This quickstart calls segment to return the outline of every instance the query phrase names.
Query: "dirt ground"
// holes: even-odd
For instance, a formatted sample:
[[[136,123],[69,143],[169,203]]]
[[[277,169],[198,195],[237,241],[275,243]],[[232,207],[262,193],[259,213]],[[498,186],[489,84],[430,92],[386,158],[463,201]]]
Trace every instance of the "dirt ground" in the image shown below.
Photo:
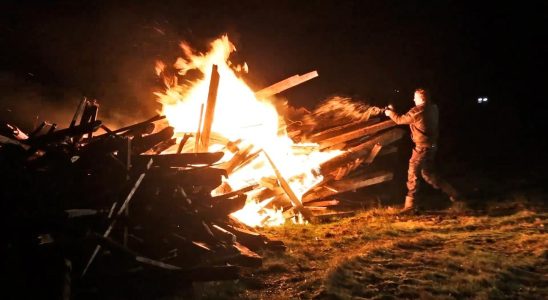
[[[481,201],[469,204],[472,209],[463,211],[439,210],[426,210],[415,216],[400,216],[395,208],[387,207],[363,211],[352,217],[324,224],[306,225],[293,225],[260,230],[270,238],[284,241],[288,249],[284,252],[263,252],[264,262],[262,268],[245,271],[241,279],[235,281],[195,284],[195,297],[201,299],[443,299],[461,299],[465,298],[484,299],[548,299],[548,245],[547,230],[548,224],[547,195],[542,188],[520,188],[519,192],[506,191],[502,196],[483,195]]]

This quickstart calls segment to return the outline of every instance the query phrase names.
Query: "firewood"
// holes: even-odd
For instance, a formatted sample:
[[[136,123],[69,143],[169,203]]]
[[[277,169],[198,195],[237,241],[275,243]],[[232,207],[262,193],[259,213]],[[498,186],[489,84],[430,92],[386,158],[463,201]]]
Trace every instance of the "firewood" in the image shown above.
[[[396,126],[396,123],[391,120],[386,121],[382,122],[362,128],[338,135],[330,138],[324,139],[319,142],[321,149],[327,148],[337,144],[346,142],[355,139],[369,135],[374,134],[380,131]]]
[[[368,186],[384,182],[392,179],[393,175],[391,172],[383,171],[368,174],[355,178],[350,178],[338,181],[334,181],[319,188],[315,190],[308,192],[303,195],[303,202],[308,202],[325,198],[341,193],[354,190]]]
[[[314,206],[324,207],[331,206],[335,206],[339,204],[341,202],[338,200],[322,200],[320,201],[313,201],[307,202],[307,205]]]
[[[165,151],[169,149],[171,147],[176,144],[176,138],[172,138],[161,142],[146,152],[150,152],[151,151],[156,154],[160,154]]]
[[[172,154],[150,155],[134,155],[132,159],[137,163],[142,163],[147,161],[153,157],[155,166],[168,167],[184,167],[190,165],[195,165],[199,164],[210,165],[220,160],[224,156],[224,152],[213,152],[211,153],[190,153]]]
[[[87,100],[85,96],[79,103],[76,110],[74,115],[70,123],[69,127],[74,127],[76,123],[76,121],[78,117],[81,113],[87,102]]]
[[[237,241],[251,249],[256,250],[260,249],[265,247],[267,238],[260,234],[253,231],[244,229],[229,225],[227,225],[226,229],[236,236]]]
[[[239,195],[229,198],[223,199],[223,201],[216,201],[207,207],[205,208],[197,208],[197,212],[203,217],[208,219],[213,220],[220,218],[225,217],[229,214],[239,210],[243,208],[246,202],[247,197],[244,193],[244,195]]]
[[[255,93],[255,96],[260,99],[269,97],[276,94],[305,82],[314,78],[318,76],[317,71],[313,71],[302,75],[295,75],[284,80],[274,84],[259,91]]]
[[[334,127],[329,129],[314,133],[307,138],[310,142],[321,142],[322,140],[338,136],[345,133],[356,130],[373,125],[380,122],[380,118],[371,119],[364,121],[360,121]]]
[[[122,204],[116,215],[103,235],[103,237],[108,237],[116,224],[117,220],[127,208],[136,191],[141,184],[147,172],[150,168],[153,162],[152,158],[147,165],[145,172],[141,173],[130,192]],[[92,255],[88,261],[83,271],[81,276],[84,276],[94,260],[96,256],[99,252],[102,246],[98,245],[95,249]]]
[[[207,186],[213,188],[219,186],[222,182],[222,177],[227,177],[227,172],[223,169],[210,167],[206,168],[175,169],[162,168],[151,170],[149,179],[160,183],[171,184],[175,186],[179,185],[184,186]]]
[[[319,206],[315,206],[305,205],[304,207],[311,211],[323,211],[327,210],[327,207]]]
[[[121,135],[126,136],[134,137],[141,136],[147,134],[147,135],[153,133],[153,132],[155,128],[155,124],[153,123],[146,123],[141,126],[135,127],[134,127],[122,133]],[[112,130],[109,131],[112,132]]]
[[[389,144],[399,139],[403,136],[405,131],[399,128],[395,128],[382,133],[376,135],[372,137],[365,142],[344,152],[344,153],[325,162],[320,165],[320,174],[328,174],[334,171],[338,168],[350,162],[369,154],[372,148],[377,144],[384,146]]]
[[[160,143],[164,141],[168,140],[172,138],[174,134],[174,127],[167,127],[162,130],[156,133],[144,136],[139,137],[135,137],[132,142],[132,152],[136,154],[142,153],[150,149]]]
[[[273,169],[278,179],[280,185],[291,201],[296,210],[301,213],[304,217],[308,219],[311,215],[307,209],[303,207],[301,200],[297,197],[288,183],[282,175],[272,160],[267,153],[263,151],[266,157]]]
[[[161,120],[165,119],[167,117],[164,115],[157,115],[145,121],[141,122],[131,125],[117,129],[99,136],[95,137],[96,138],[103,138],[110,135],[115,134],[123,133],[124,132],[145,126],[149,126],[147,124]]]
[[[98,120],[91,123],[75,126],[60,130],[47,134],[39,136],[34,137],[27,140],[27,143],[31,145],[31,146],[40,147],[46,144],[51,143],[58,142],[68,138],[73,137],[80,136],[89,132],[97,130],[101,125],[101,121]]]
[[[218,225],[214,224],[213,227],[214,233],[218,239],[231,243],[235,243],[237,241],[237,237],[231,232],[225,229]]]
[[[179,154],[181,153],[185,144],[192,135],[190,134],[185,134],[181,140],[178,146],[177,152],[175,153]]]
[[[238,166],[243,162],[244,162],[246,158],[249,154],[253,147],[252,145],[248,145],[245,149],[241,149],[227,162],[223,163],[221,167],[225,169],[229,175],[230,174],[235,170],[235,168]]]
[[[201,144],[202,126],[203,118],[204,104],[202,103],[200,107],[199,119],[197,129],[195,135],[195,139],[194,152],[200,152],[201,150]]]
[[[214,117],[217,95],[218,87],[220,78],[219,74],[217,70],[218,69],[217,65],[213,65],[212,68],[209,89],[206,108],[204,117],[204,121],[201,132],[200,139],[200,144],[197,152],[203,152],[208,150],[209,144],[209,140]]]

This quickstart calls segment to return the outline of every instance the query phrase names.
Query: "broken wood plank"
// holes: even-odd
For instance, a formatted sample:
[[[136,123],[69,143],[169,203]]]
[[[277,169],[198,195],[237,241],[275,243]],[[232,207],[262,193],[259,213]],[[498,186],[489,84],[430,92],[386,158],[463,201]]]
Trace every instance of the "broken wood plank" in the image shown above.
[[[231,225],[226,225],[226,229],[235,235],[238,241],[246,246],[251,249],[256,250],[263,248],[267,244],[264,242],[268,239],[266,237],[256,232]]]
[[[338,200],[321,200],[319,201],[313,201],[307,202],[307,205],[314,206],[326,207],[329,206],[335,206],[339,204],[341,202]]]
[[[377,133],[378,132],[396,126],[397,124],[391,120],[386,121],[382,122],[372,125],[355,130],[342,134],[329,138],[319,141],[320,148],[323,149],[330,147],[337,144],[347,142],[358,138]]]
[[[83,97],[81,101],[79,103],[71,121],[69,127],[71,128],[75,126],[76,125],[76,121],[82,110],[87,102],[87,98],[85,97]]]
[[[195,141],[194,152],[199,152],[201,142],[202,126],[203,116],[204,104],[202,103],[200,107],[199,120],[198,125],[195,136]]]
[[[181,153],[185,144],[192,135],[187,133],[185,133],[178,146],[177,152],[175,153],[179,154]]]
[[[394,128],[382,133],[376,135],[372,137],[365,142],[344,152],[344,153],[325,162],[320,165],[320,174],[329,174],[334,171],[340,167],[345,165],[370,153],[371,149],[377,144],[384,146],[394,142],[395,141],[400,139],[405,133],[404,129],[398,128]]]
[[[139,136],[134,138],[132,142],[132,152],[136,154],[142,153],[167,140],[171,139],[174,134],[174,127],[169,126],[156,133],[144,136]]]
[[[259,186],[258,184],[254,184],[240,189],[235,191],[230,192],[225,194],[219,195],[216,196],[211,198],[212,201],[222,201],[225,199],[233,197],[238,195],[243,194],[258,188]]]
[[[293,191],[289,184],[285,179],[272,160],[268,154],[264,150],[263,152],[273,169],[278,179],[280,185],[291,201],[296,210],[299,212],[308,220],[311,214],[307,209],[303,207],[303,205],[301,201],[296,195]]]
[[[104,134],[96,137],[96,138],[100,138],[112,135],[112,134],[116,134],[120,133],[140,127],[146,126],[150,123],[158,121],[166,118],[166,116],[164,115],[157,115],[145,121],[141,122],[135,124],[120,128]]]
[[[172,138],[159,143],[150,149],[154,154],[160,154],[164,151],[165,151],[171,147],[176,144],[176,138]]]
[[[226,170],[228,174],[231,174],[240,164],[244,162],[251,151],[253,147],[253,145],[249,145],[245,148],[239,150],[229,161],[222,164],[222,168]]]
[[[370,119],[365,121],[360,121],[338,126],[321,131],[313,134],[308,137],[308,140],[312,142],[319,142],[325,139],[334,137],[352,131],[379,123],[380,119],[379,118]]]
[[[382,148],[382,145],[380,144],[375,144],[375,145],[367,157],[364,161],[364,163],[371,164],[375,158],[379,153]]]
[[[303,196],[303,202],[305,203],[325,198],[341,193],[354,190],[388,181],[393,179],[393,173],[386,171],[380,171],[353,178],[344,179],[339,181],[334,181],[324,185],[310,192],[305,193]]]
[[[204,123],[202,127],[199,146],[198,152],[208,152],[210,134],[214,118],[217,96],[218,87],[220,78],[217,65],[213,65],[212,68],[209,89],[206,108],[204,118]]]
[[[35,146],[41,146],[50,143],[61,141],[67,138],[72,137],[80,136],[89,132],[97,130],[101,126],[102,122],[98,120],[93,122],[63,129],[43,135],[34,137],[27,140],[30,145]]]
[[[150,158],[154,159],[154,166],[171,167],[182,167],[190,165],[202,164],[206,165],[210,165],[218,161],[223,157],[224,153],[222,152],[207,152],[205,153],[182,153],[178,154],[144,155],[146,154],[139,155],[135,155],[131,158],[137,163],[142,163],[147,162]]]
[[[148,163],[144,172],[140,174],[139,178],[136,181],[127,197],[125,199],[109,226],[103,235],[105,238],[109,236],[112,230],[116,224],[117,220],[127,208],[134,194],[141,184],[147,172],[150,168],[153,162],[152,158]],[[87,271],[93,262],[95,258],[101,249],[101,245],[97,245],[92,255],[88,261],[83,271],[82,272],[81,276],[84,277]]]
[[[206,208],[196,208],[197,212],[201,217],[206,218],[211,220],[223,218],[224,217],[243,208],[246,202],[247,197],[244,193],[230,198],[226,198],[221,201],[216,201]]]
[[[293,87],[303,83],[316,77],[318,77],[317,71],[313,71],[302,75],[295,75],[272,85],[261,90],[255,93],[256,98],[266,98],[279,93]]]
[[[398,147],[396,146],[391,146],[387,147],[383,147],[379,153],[378,156],[383,156],[395,153],[397,153],[398,149]]]
[[[304,207],[309,210],[312,211],[323,211],[327,210],[327,207],[319,206],[315,206],[305,205]]]

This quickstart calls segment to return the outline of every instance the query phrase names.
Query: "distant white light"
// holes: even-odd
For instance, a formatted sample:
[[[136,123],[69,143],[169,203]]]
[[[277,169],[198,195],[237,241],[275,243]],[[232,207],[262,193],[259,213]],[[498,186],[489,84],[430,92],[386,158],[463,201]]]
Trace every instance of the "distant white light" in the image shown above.
[[[488,98],[486,97],[481,97],[477,99],[477,103],[484,103],[488,101]]]

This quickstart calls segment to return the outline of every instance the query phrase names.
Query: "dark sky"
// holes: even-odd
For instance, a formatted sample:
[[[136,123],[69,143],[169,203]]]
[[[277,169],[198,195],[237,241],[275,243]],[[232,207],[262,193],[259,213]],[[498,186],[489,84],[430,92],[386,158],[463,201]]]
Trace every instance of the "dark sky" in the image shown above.
[[[48,108],[59,107],[59,111],[72,111],[79,98],[85,96],[100,99],[102,112],[111,116],[151,116],[157,108],[151,91],[159,86],[153,71],[155,59],[171,62],[179,54],[177,44],[185,39],[195,47],[204,49],[208,42],[226,32],[238,49],[233,60],[248,63],[250,71],[246,78],[253,87],[260,88],[295,74],[318,70],[320,77],[283,94],[295,105],[311,107],[330,95],[346,95],[377,104],[395,103],[401,111],[409,107],[413,89],[418,86],[428,87],[442,111],[442,131],[448,136],[446,144],[457,147],[463,143],[498,143],[502,147],[521,145],[546,147],[546,139],[538,136],[545,131],[544,112],[540,107],[547,98],[546,88],[548,7],[545,1],[523,1],[505,4],[495,1],[394,1],[178,1],[4,1],[0,10],[0,40],[2,45],[0,63],[0,96],[3,114],[7,108],[19,114],[48,113]],[[488,105],[477,105],[476,98],[489,97]]]

